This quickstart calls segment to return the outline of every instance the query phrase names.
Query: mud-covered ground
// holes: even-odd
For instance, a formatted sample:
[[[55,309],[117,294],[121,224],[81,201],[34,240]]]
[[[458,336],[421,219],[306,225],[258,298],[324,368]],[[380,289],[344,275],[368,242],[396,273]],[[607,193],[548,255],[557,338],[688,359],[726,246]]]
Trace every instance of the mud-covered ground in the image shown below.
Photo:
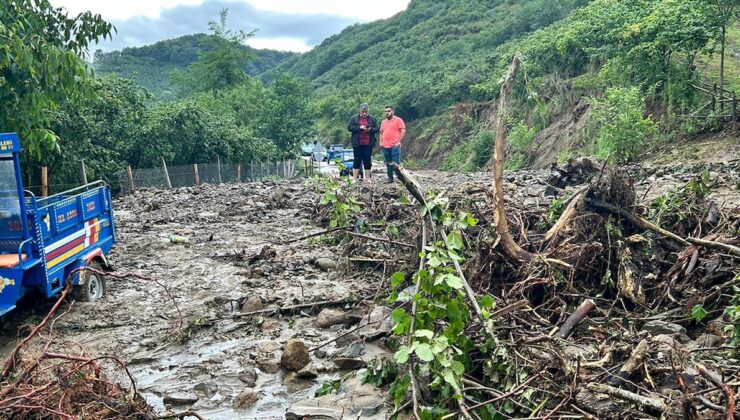
[[[105,298],[96,303],[79,303],[55,325],[55,330],[93,355],[115,354],[127,362],[141,392],[160,414],[191,409],[210,419],[276,418],[324,415],[328,418],[386,418],[393,406],[385,401],[385,393],[363,384],[354,370],[378,354],[389,353],[381,340],[372,340],[389,327],[386,323],[374,323],[311,352],[309,365],[290,373],[281,357],[289,339],[295,338],[311,349],[338,337],[361,322],[380,320],[391,310],[378,306],[389,272],[383,273],[383,265],[347,261],[341,249],[320,238],[297,239],[322,230],[311,219],[319,198],[313,187],[303,180],[233,185],[209,185],[165,191],[145,190],[114,200],[118,243],[109,259],[116,272],[146,275],[165,285],[138,279],[110,280]],[[545,170],[507,174],[507,199],[529,208],[548,208],[555,194],[563,195],[564,190],[548,188],[547,181],[553,174]],[[644,203],[694,177],[701,168],[634,168],[638,200]],[[473,188],[490,188],[491,173],[459,174],[431,171],[414,171],[422,185],[444,193]],[[740,175],[737,162],[707,167],[719,182],[712,197],[723,209],[740,209]],[[352,185],[366,197],[396,196],[402,186],[383,184],[380,171],[373,182]],[[344,377],[339,393],[316,401],[313,394],[322,384]],[[292,310],[241,315],[290,305],[305,305]],[[187,238],[186,243],[171,243],[169,234]],[[573,181],[564,189],[575,190],[580,185]]]

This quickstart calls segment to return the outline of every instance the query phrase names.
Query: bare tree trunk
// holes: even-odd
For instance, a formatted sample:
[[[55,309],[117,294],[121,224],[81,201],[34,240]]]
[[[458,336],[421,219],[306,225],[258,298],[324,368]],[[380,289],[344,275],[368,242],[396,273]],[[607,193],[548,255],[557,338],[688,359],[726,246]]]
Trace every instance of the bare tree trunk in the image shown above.
[[[720,70],[719,79],[720,93],[722,96],[722,90],[724,87],[724,64],[725,52],[726,32],[726,28],[724,25],[722,28],[721,40],[720,57]],[[721,106],[723,107],[723,102]]]
[[[494,175],[493,182],[493,191],[494,195],[493,204],[493,220],[505,251],[510,256],[518,260],[527,261],[531,260],[533,255],[520,247],[513,239],[509,231],[504,205],[504,186],[503,182],[504,160],[504,143],[506,135],[506,108],[508,96],[512,89],[516,75],[521,64],[521,60],[518,53],[509,68],[505,79],[501,87],[500,100],[497,117],[496,134],[494,149],[493,171]]]

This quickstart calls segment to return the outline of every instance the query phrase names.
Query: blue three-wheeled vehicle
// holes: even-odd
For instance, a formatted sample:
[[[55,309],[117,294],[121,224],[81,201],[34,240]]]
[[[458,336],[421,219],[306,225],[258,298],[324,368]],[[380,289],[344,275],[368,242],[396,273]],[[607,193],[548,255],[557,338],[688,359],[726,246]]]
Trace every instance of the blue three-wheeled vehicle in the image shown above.
[[[63,290],[66,280],[70,279],[74,285],[74,295],[78,300],[93,301],[102,297],[105,291],[105,277],[93,271],[84,270],[75,272],[78,267],[89,266],[100,270],[109,268],[106,257],[115,240],[110,188],[104,182],[100,181],[47,197],[38,197],[23,188],[19,160],[21,148],[18,136],[14,133],[0,134],[0,316],[14,309],[19,299],[27,292],[34,289],[40,290],[47,297],[51,297]]]

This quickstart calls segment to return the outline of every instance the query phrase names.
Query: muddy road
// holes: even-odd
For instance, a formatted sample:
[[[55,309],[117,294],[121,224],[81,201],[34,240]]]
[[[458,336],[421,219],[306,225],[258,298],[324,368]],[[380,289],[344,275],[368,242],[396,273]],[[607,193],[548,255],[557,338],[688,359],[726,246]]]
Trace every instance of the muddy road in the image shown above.
[[[392,355],[380,337],[391,327],[386,317],[391,310],[381,305],[390,268],[376,262],[393,255],[366,254],[373,264],[346,260],[342,248],[318,237],[296,240],[322,230],[312,217],[320,195],[304,180],[232,185],[208,185],[164,191],[145,190],[114,200],[118,242],[109,259],[118,274],[135,273],[155,280],[108,280],[106,296],[96,303],[78,303],[54,328],[69,342],[91,355],[114,354],[126,361],[142,395],[161,414],[193,409],[208,419],[311,417],[386,418],[393,408],[385,393],[361,382],[362,371],[355,372],[374,357]],[[507,199],[527,208],[547,208],[554,197],[546,181],[553,176],[551,171],[530,171],[507,174]],[[638,195],[643,202],[687,181],[697,173],[655,168],[640,172],[641,181],[636,184]],[[415,171],[422,185],[447,193],[467,184],[470,188],[490,188],[490,173],[455,174],[432,171]],[[724,180],[715,194],[722,208],[738,208],[737,167],[721,166],[711,169]],[[382,184],[380,175],[371,183],[350,186],[366,197],[399,197],[402,186]],[[339,393],[315,400],[314,394],[322,385],[343,378]],[[574,190],[580,186],[573,181],[565,190]]]

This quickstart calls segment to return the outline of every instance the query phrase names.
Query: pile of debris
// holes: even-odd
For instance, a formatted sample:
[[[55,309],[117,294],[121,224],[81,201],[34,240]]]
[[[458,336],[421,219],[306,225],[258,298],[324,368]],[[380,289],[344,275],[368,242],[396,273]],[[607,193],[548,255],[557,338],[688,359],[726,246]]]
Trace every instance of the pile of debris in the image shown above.
[[[0,414],[5,418],[53,418],[64,419],[87,418],[128,419],[153,419],[158,418],[145,400],[137,391],[135,382],[123,361],[113,356],[91,357],[78,345],[65,340],[54,332],[54,323],[71,309],[70,305],[65,313],[57,315],[57,311],[71,290],[70,282],[57,302],[42,321],[16,346],[9,356],[0,375],[2,382],[0,389]],[[129,390],[122,387],[117,376],[124,374],[129,383]]]
[[[466,248],[457,274],[471,289],[467,296],[472,309],[483,296],[491,296],[499,309],[484,317],[472,316],[463,332],[475,345],[458,390],[443,387],[423,362],[411,355],[411,385],[396,408],[434,407],[470,418],[509,418],[517,416],[627,418],[736,417],[735,396],[740,380],[737,354],[740,338],[739,285],[740,237],[740,212],[736,182],[723,167],[701,174],[675,174],[688,182],[672,190],[643,184],[637,190],[629,174],[597,162],[578,160],[559,166],[548,175],[525,173],[508,176],[533,177],[532,187],[525,192],[510,184],[504,190],[509,231],[522,252],[518,255],[506,249],[501,233],[492,222],[493,193],[483,182],[456,182],[427,175],[418,178],[438,188],[430,195],[407,171],[397,168],[407,190],[357,184],[338,193],[340,200],[362,203],[362,210],[351,217],[349,232],[339,232],[347,262],[339,268],[349,274],[367,268],[385,273],[404,272],[406,280],[398,286],[415,302],[429,297],[414,286],[427,243],[444,240],[452,227],[425,217],[435,203],[444,203],[446,212],[471,214],[478,222],[461,233]],[[331,204],[316,207],[316,220],[326,225],[333,217]],[[391,336],[386,341],[391,349],[409,341],[405,336]],[[716,189],[735,199],[719,203],[709,198]],[[396,299],[393,305],[403,308],[408,299]],[[408,368],[398,365],[397,378],[401,378]],[[450,327],[439,319],[436,332]],[[641,202],[651,191],[654,199]]]

